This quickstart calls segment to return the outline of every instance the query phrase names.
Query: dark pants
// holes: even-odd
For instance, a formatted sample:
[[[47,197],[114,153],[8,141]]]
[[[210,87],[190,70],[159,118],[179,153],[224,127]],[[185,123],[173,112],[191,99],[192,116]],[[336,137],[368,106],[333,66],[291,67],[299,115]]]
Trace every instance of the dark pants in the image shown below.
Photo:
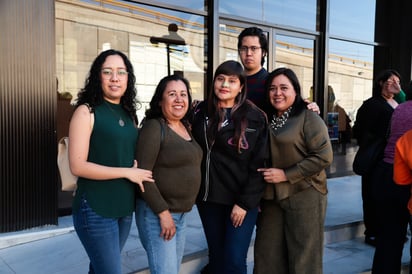
[[[411,239],[409,248],[410,254],[409,270],[409,274],[412,274],[412,239]],[[411,214],[409,221],[409,228],[412,229],[412,216]]]
[[[236,228],[232,224],[230,217],[233,206],[222,205],[213,203],[203,202],[197,204],[198,209],[207,240],[209,252],[209,260],[208,273],[215,274],[247,274],[247,254],[258,213],[258,208],[253,209],[248,211],[242,225]]]
[[[256,231],[256,239],[254,249],[254,274],[300,274],[302,273],[319,274],[323,273],[323,256],[324,222],[326,213],[327,199],[327,195],[322,194],[312,187],[310,187],[302,191],[280,201],[274,200],[262,200],[261,205],[261,211],[258,216]]]
[[[362,189],[361,187],[362,192],[363,212],[363,217],[365,229],[364,233],[366,237],[376,237],[377,231],[377,220],[376,211],[377,213],[375,201],[372,194],[373,190],[373,171],[371,174],[363,175],[361,179]]]
[[[381,161],[375,170],[373,177],[373,195],[375,200],[377,213],[376,247],[373,262],[372,273],[377,274],[387,274],[400,273],[403,247],[405,242],[410,215],[407,206],[410,194],[410,186],[401,186],[396,184],[393,180],[393,165],[385,162]]]

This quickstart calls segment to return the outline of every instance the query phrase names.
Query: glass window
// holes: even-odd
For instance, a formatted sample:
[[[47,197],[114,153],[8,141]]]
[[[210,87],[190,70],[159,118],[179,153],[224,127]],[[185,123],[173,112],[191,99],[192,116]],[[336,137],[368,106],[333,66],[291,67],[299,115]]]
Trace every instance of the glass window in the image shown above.
[[[300,82],[302,90],[302,98],[310,98],[313,85],[313,76],[314,54],[314,40],[283,35],[276,35],[275,39],[276,39],[275,43],[276,47],[275,52],[275,68],[283,67],[287,67],[293,70],[296,74]]]
[[[375,0],[349,0],[345,1],[339,0],[330,0],[330,34],[332,35],[374,42],[375,11],[375,7],[376,3]]]
[[[135,70],[138,99],[142,104],[142,108],[138,112],[139,121],[141,120],[153,94],[156,86],[160,79],[169,74],[179,73],[184,75],[191,83],[193,98],[199,100],[203,99],[206,63],[205,58],[205,44],[206,34],[204,17],[196,15],[145,6],[123,1],[100,1],[104,2],[110,2],[110,8],[86,4],[81,5],[67,2],[56,1],[56,38],[57,60],[57,75],[59,86],[59,92],[72,94],[74,100],[78,92],[83,86],[91,63],[100,52],[111,48],[123,51],[130,59]]]
[[[368,98],[372,95],[373,75],[373,55],[374,51],[372,46],[349,42],[331,39],[329,41],[329,50],[328,67],[329,83],[333,88],[335,95],[335,103],[338,103],[346,109],[350,113],[352,118],[354,118],[354,114],[364,100]]]
[[[204,11],[206,10],[206,1],[202,0],[156,0],[156,2],[163,3],[169,5],[178,6],[190,9]],[[124,1],[118,0],[114,2],[125,4],[123,8],[117,4],[113,5],[111,3],[115,1],[109,0],[80,0],[83,2],[100,6],[104,6],[121,10],[126,10],[128,9],[127,5],[129,5],[131,1]]]
[[[190,9],[199,10],[203,11],[207,10],[207,7],[205,6],[207,2],[208,1],[202,0],[156,0],[157,2],[161,2],[167,4],[167,5],[171,5],[178,6]]]
[[[237,16],[251,18],[255,20],[300,28],[308,29],[314,31],[316,27],[316,22],[317,0],[291,0],[273,1],[253,0],[255,1],[247,0],[240,0],[236,1],[228,0],[219,0],[219,12]]]
[[[332,164],[328,169],[328,176],[333,177],[341,176],[351,174],[353,158],[357,149],[356,141],[352,140],[351,129],[354,123],[356,117],[356,113],[363,101],[372,95],[373,77],[373,56],[374,50],[372,46],[330,39],[329,44],[330,51],[328,61],[328,99],[327,103],[328,111],[328,127],[334,150],[334,160]]]
[[[240,62],[240,58],[237,50],[238,36],[243,29],[243,28],[230,25],[222,24],[220,24],[219,41],[219,64],[227,60],[236,60]]]

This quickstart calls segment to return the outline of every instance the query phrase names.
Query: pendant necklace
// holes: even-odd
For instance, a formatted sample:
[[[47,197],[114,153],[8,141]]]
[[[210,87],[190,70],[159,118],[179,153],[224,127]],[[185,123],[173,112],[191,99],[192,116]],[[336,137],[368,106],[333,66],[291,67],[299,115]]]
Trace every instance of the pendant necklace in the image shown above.
[[[115,117],[118,117],[116,116],[120,114],[118,114],[114,111],[116,110],[113,110],[111,106],[105,101],[105,105],[108,107]],[[120,116],[118,122],[118,124],[122,127],[124,127],[125,123],[121,116]]]

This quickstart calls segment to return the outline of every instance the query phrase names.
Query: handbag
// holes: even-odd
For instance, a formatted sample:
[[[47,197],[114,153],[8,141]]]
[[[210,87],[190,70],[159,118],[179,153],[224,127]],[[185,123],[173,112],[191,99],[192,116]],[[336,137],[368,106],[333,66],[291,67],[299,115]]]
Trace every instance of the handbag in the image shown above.
[[[373,168],[383,156],[384,151],[386,144],[386,139],[378,139],[364,146],[360,146],[354,158],[353,164],[352,168],[355,173],[362,176],[371,172]]]
[[[63,137],[59,140],[58,144],[58,148],[57,163],[60,175],[62,186],[62,191],[75,191],[77,187],[77,179],[78,177],[73,175],[71,172],[69,164],[68,148],[69,146],[69,138],[67,137]]]

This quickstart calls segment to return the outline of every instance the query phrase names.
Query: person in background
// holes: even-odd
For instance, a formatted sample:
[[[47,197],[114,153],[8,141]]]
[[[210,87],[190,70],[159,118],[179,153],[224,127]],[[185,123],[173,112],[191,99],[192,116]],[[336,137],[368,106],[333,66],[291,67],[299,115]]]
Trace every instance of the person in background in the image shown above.
[[[338,126],[339,138],[339,142],[341,146],[341,153],[342,155],[346,155],[346,149],[347,143],[350,143],[351,139],[351,135],[352,129],[350,123],[351,121],[348,115],[343,107],[338,104],[335,104],[335,110],[338,114]]]
[[[407,236],[407,232],[409,217],[409,213],[406,205],[410,195],[409,187],[395,184],[393,179],[394,173],[394,164],[395,145],[397,141],[404,133],[412,128],[412,81],[406,89],[406,102],[400,104],[393,112],[390,125],[390,134],[384,152],[383,160],[378,163],[373,175],[373,194],[376,204],[378,226],[377,231],[376,247],[373,260],[372,273],[377,274],[385,274],[400,273],[402,260],[403,247]]]
[[[99,54],[93,62],[83,89],[79,92],[73,116],[70,123],[69,136],[70,141],[69,152],[70,169],[74,175],[78,176],[77,188],[73,202],[73,222],[76,232],[90,259],[90,266],[89,273],[121,274],[121,251],[127,239],[132,221],[132,216],[135,206],[135,192],[136,184],[144,191],[142,181],[154,182],[151,171],[137,168],[137,163],[134,158],[137,136],[137,130],[135,78],[132,65],[128,59],[122,52],[114,50],[108,50]]]
[[[357,140],[359,147],[365,146],[377,139],[381,138],[385,139],[388,137],[390,126],[389,126],[391,117],[394,110],[399,104],[394,100],[394,96],[400,91],[400,75],[396,70],[389,69],[381,72],[377,77],[374,85],[372,97],[363,102],[357,113],[355,123],[353,129],[353,136]],[[373,194],[373,184],[377,183],[373,179],[373,168],[368,174],[364,174],[361,179],[362,185],[363,216],[365,228],[365,243],[374,246],[376,245],[376,240],[378,225],[376,213],[376,203]],[[383,152],[381,160],[383,157]]]
[[[394,176],[393,178],[396,184],[409,187],[411,192],[412,192],[412,137],[412,129],[410,129],[400,137],[396,143],[395,149],[394,164]],[[412,226],[412,195],[405,206],[407,207],[409,214],[409,225]],[[410,258],[409,269],[410,274],[412,271],[412,261]],[[412,244],[411,242],[409,249],[411,258],[412,256]]]
[[[333,152],[327,128],[321,117],[312,111],[307,110],[306,104],[301,96],[301,88],[296,75],[290,68],[278,68],[269,74],[266,85],[266,95],[272,107],[268,115],[270,122],[269,138],[270,166],[258,168],[267,184],[265,192],[260,204],[260,210],[256,227],[256,237],[254,251],[254,274],[274,273],[285,274],[315,273],[322,274],[323,260],[324,221],[326,213],[327,197],[327,185],[325,168],[329,166],[333,159]]]
[[[258,212],[258,206],[266,184],[257,169],[263,165],[267,154],[267,121],[265,113],[246,99],[246,77],[240,63],[231,60],[221,63],[215,71],[212,88],[208,96],[207,102],[201,102],[195,110],[192,133],[194,137],[203,149],[202,172],[202,180],[197,202],[197,206],[207,240],[209,255],[208,273],[217,274],[223,273],[228,274],[232,273],[247,274],[246,258]]]
[[[201,174],[200,168],[202,157],[202,150],[191,134],[189,120],[192,100],[189,83],[185,78],[177,75],[171,75],[163,78],[159,83],[152,98],[139,136],[136,157],[140,167],[154,171],[153,175],[156,179],[156,183],[144,183],[145,191],[138,196],[136,206],[136,222],[142,244],[148,254],[150,274],[178,274],[184,251],[186,235],[186,213],[192,209],[200,186]]]

